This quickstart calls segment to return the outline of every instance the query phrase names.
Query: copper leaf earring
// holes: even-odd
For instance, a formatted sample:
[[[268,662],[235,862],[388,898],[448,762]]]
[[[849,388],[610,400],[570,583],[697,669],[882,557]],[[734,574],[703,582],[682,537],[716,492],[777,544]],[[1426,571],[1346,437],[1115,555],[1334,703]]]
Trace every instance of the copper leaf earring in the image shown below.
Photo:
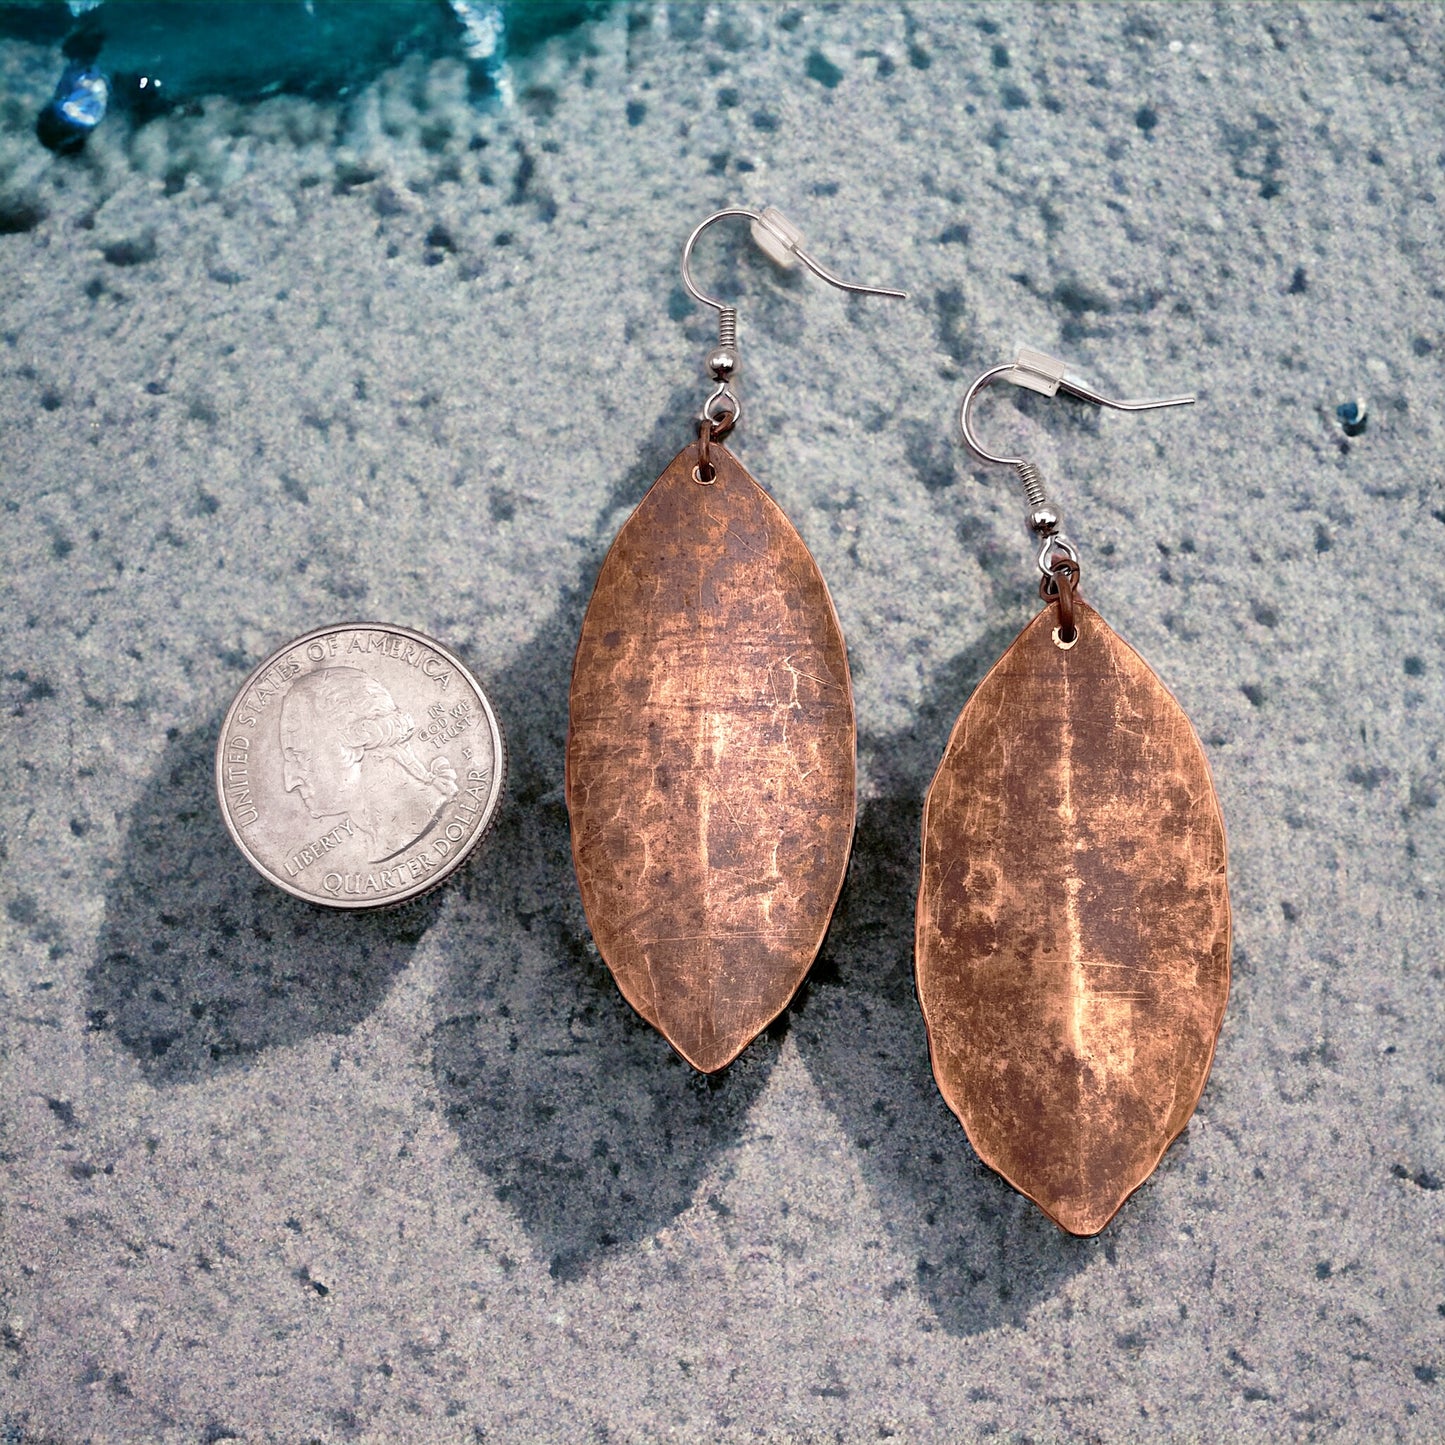
[[[1131,412],[1192,402],[1189,396],[1134,402],[1111,401],[1065,375],[1063,363],[1022,350],[1017,361],[980,375],[965,395],[959,418],[965,445],[983,462],[1016,468],[1027,494],[1045,605],[983,679],[961,713],[925,800],[916,930],[916,974],[936,1081],[982,1159],[1072,1234],[1097,1234],[1151,1172],[1191,1117],[1208,1077],[1229,989],[1230,918],[1223,823],[1205,754],[1183,710],[1146,663],[1080,597],[1080,556],[1048,506],[1038,471],[1028,460],[991,455],[972,430],[971,407],[979,392],[998,380]]]
[[[856,811],[856,735],[850,676],[841,628],[819,568],[792,524],[722,443],[739,419],[737,310],[700,292],[691,277],[691,254],[703,230],[726,217],[747,218],[754,241],[779,265],[798,264],[848,293],[902,297],[902,292],[852,285],[830,274],[801,249],[803,237],[777,211],[728,208],[702,221],[683,247],[682,280],[694,300],[719,312],[719,344],[706,363],[715,385],[698,418],[696,439],[675,457],[619,532],[604,561],[583,622],[571,684],[565,784],[574,860],[582,900],[595,941],[626,999],[700,1072],[724,1068],[788,1005],[820,947],[845,876]]]

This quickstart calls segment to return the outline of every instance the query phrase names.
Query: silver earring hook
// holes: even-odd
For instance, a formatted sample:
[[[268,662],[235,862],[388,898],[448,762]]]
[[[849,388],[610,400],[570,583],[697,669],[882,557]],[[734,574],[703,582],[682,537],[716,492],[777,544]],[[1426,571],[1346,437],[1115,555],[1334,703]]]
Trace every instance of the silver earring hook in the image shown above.
[[[715,212],[696,226],[684,245],[681,264],[682,283],[694,300],[719,312],[719,347],[708,357],[707,368],[717,387],[704,404],[699,420],[708,422],[716,439],[733,427],[740,414],[740,402],[730,383],[738,367],[737,328],[737,308],[704,293],[692,279],[691,262],[695,246],[705,230],[717,222],[734,216],[749,219],[752,239],[771,260],[787,269],[799,262],[826,283],[847,293],[905,299],[906,292],[892,288],[874,287],[848,282],[830,272],[802,249],[803,233],[772,206],[760,212],[744,207],[730,207]]]
[[[684,245],[682,260],[682,278],[685,288],[696,301],[719,311],[729,309],[725,303],[702,292],[691,277],[691,260],[697,241],[706,229],[722,219],[741,217],[750,219],[753,239],[770,258],[787,269],[798,261],[825,282],[848,293],[906,299],[906,292],[894,288],[873,287],[847,282],[830,272],[802,249],[803,233],[791,224],[776,208],[768,207],[761,212],[740,206],[720,210],[702,221],[693,231]]]
[[[1006,381],[1051,396],[1063,393],[1112,409],[1135,412],[1192,404],[1197,399],[1193,393],[1153,399],[1120,400],[1106,397],[1075,378],[1067,377],[1065,363],[1044,354],[1021,346],[1013,363],[993,367],[978,377],[966,392],[959,408],[959,427],[963,442],[978,459],[989,464],[1012,467],[1019,473],[1030,508],[1028,522],[1031,530],[1043,539],[1038,565],[1045,578],[1052,576],[1054,555],[1063,554],[1078,567],[1078,552],[1061,530],[1059,514],[1048,505],[1039,468],[1023,457],[1002,457],[984,448],[972,426],[972,403],[981,391],[998,381]]]

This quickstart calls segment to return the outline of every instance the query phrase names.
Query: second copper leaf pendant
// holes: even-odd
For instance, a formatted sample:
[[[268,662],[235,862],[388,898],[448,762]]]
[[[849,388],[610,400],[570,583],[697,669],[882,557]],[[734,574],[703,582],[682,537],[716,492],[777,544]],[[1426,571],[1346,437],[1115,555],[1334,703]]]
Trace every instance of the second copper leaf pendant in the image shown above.
[[[1076,644],[1065,652],[1054,643],[1055,609],[1047,608],[1028,625],[971,696],[955,728],[925,804],[916,974],[938,1082],[982,1158],[1073,1234],[1093,1234],[1104,1226],[1188,1122],[1207,1077],[1228,991],[1229,928],[1223,827],[1204,753],[1183,711],[1149,667],[1085,603],[1075,602]]]
[[[776,212],[733,208],[707,218],[683,248],[683,281],[695,299],[719,310],[720,342],[707,364],[717,386],[702,409],[698,442],[680,451],[623,526],[604,561],[585,617],[574,664],[566,763],[566,794],[579,889],[593,937],[626,999],[697,1069],[709,1073],[727,1066],[787,1006],[820,949],[846,873],[855,820],[856,734],[850,677],[842,632],[822,575],[791,522],[721,443],[738,419],[736,310],[697,291],[687,264],[702,229],[726,216],[747,217],[755,241],[780,265],[800,264],[846,291],[871,292],[832,277],[801,250],[801,235]]]

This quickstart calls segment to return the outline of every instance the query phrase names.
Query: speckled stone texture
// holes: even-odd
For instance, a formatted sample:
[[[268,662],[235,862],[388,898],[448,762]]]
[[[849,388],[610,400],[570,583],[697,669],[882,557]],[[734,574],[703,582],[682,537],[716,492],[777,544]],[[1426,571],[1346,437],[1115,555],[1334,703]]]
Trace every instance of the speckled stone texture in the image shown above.
[[[478,111],[459,64],[403,65],[342,103],[216,101],[136,130],[108,120],[80,160],[56,161],[32,137],[59,53],[12,44],[0,51],[0,340],[3,855],[0,1417],[9,1442],[77,1442],[1440,1439],[1445,1428],[1445,981],[1442,975],[1445,302],[1445,15],[1438,6],[620,5],[538,56],[509,111]],[[1216,1065],[1194,1123],[1100,1239],[1069,1239],[979,1164],[933,1086],[909,967],[921,796],[967,694],[1037,605],[1016,482],[961,455],[952,417],[967,380],[1023,342],[1060,354],[1095,385],[1124,394],[1197,389],[1192,410],[1129,417],[1018,392],[980,406],[983,435],[1038,460],[1083,552],[1085,594],[1174,690],[1206,743],[1230,836],[1236,975]],[[698,270],[742,306],[741,461],[781,502],[820,562],[847,634],[858,695],[862,808],[852,872],[824,954],[786,1020],[715,1083],[697,1080],[625,1006],[588,941],[571,872],[561,781],[568,671],[589,583],[618,524],[688,436],[713,330],[677,284],[680,241],[710,208],[777,203],[840,272],[911,290],[908,303],[858,301],[771,269],[736,232],[703,248]],[[459,650],[492,693],[512,745],[512,791],[497,833],[454,885],[401,912],[359,919],[316,911],[262,884],[227,842],[211,798],[210,753],[221,714],[248,667],[291,634],[360,615],[420,628]],[[1346,440],[1334,408],[1364,396],[1368,429]]]

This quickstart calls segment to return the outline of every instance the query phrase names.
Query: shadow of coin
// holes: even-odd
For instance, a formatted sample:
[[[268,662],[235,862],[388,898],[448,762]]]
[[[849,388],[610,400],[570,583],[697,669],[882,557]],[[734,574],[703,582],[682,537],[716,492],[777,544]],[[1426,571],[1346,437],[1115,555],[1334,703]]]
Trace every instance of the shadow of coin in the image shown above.
[[[764,1035],[719,1077],[697,1075],[625,1002],[591,940],[576,886],[562,785],[571,665],[591,582],[565,593],[558,609],[510,667],[483,680],[509,738],[509,782],[503,812],[483,854],[449,902],[437,941],[447,962],[434,1043],[435,1068],[450,1120],[467,1155],[495,1182],[498,1196],[514,1209],[555,1278],[577,1278],[600,1251],[644,1239],[685,1210],[714,1157],[736,1140],[778,1054],[777,1038]],[[677,420],[692,400],[687,396],[666,413],[640,464],[614,493],[613,505],[635,502],[680,448]],[[594,569],[608,539],[598,538]]]
[[[914,726],[902,734],[860,739],[860,750],[885,791],[862,809],[848,881],[819,961],[794,1008],[793,1035],[816,1083],[851,1141],[899,1251],[912,1259],[912,1280],[878,1280],[881,1292],[916,1284],[946,1331],[962,1336],[1017,1322],[1109,1246],[1068,1236],[980,1161],[935,1086],[913,980],[913,938],[923,797],[956,715],[973,688],[1015,634],[1008,628],[993,630],[943,671]]]
[[[109,1035],[136,1057],[145,1073],[159,1084],[195,1080],[246,1060],[265,1049],[351,1028],[374,1009],[439,912],[439,892],[389,911],[361,912],[326,909],[294,898],[262,879],[231,843],[215,802],[213,760],[219,717],[213,725],[174,736],[130,816],[119,874],[107,891],[104,921],[87,982],[87,1017],[91,1031]]]

